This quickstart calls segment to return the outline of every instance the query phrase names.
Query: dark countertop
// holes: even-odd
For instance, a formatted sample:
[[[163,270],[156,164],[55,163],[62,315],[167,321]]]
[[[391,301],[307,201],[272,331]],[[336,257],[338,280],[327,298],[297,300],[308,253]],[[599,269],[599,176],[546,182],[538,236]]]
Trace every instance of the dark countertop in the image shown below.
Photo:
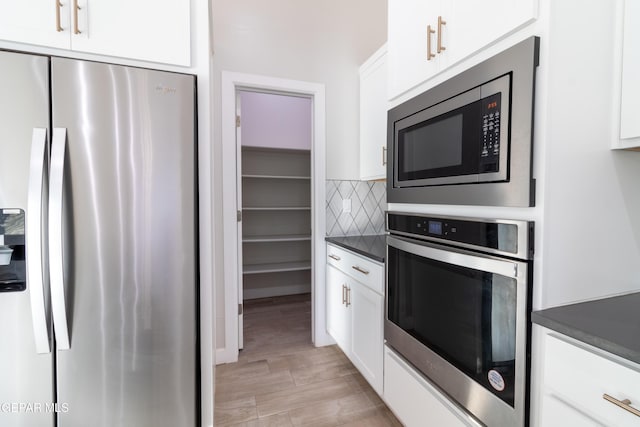
[[[548,328],[627,359],[640,364],[640,292],[624,295],[563,306],[532,312],[532,322]]]
[[[384,264],[386,252],[386,235],[366,235],[364,236],[348,236],[326,237],[325,240],[329,242],[367,257]]]

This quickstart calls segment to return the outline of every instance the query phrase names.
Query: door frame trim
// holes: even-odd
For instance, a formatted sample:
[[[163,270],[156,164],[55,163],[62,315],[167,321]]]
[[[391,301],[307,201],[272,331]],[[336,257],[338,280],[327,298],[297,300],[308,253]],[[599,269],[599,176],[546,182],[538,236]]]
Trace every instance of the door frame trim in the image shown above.
[[[236,180],[237,176],[236,115],[236,90],[244,89],[310,97],[312,101],[313,124],[311,150],[312,194],[311,210],[312,220],[312,302],[311,307],[312,341],[316,347],[332,344],[334,342],[326,331],[325,298],[325,271],[323,267],[326,249],[325,245],[326,225],[325,211],[326,185],[326,131],[325,88],[324,84],[277,78],[268,76],[222,71],[221,76],[221,103],[223,215],[224,279],[224,346],[216,349],[216,364],[237,362],[238,358],[238,318],[237,314],[238,300],[238,276],[237,199]],[[216,315],[217,321],[222,320],[222,315]]]

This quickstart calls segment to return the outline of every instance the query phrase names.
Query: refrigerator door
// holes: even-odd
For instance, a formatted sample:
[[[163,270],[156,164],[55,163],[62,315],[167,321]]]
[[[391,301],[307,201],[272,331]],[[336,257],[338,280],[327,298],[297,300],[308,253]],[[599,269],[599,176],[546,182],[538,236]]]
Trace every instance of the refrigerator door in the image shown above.
[[[66,149],[64,158],[62,224],[50,224],[50,228],[63,227],[63,276],[70,349],[57,351],[58,382],[58,401],[69,409],[58,414],[59,427],[112,426],[158,427],[195,426],[198,422],[197,259],[196,223],[195,81],[192,76],[52,57],[53,132],[66,128]]]
[[[31,307],[31,293],[38,289],[26,279],[26,290],[13,292],[6,290],[0,293],[0,426],[53,426],[54,418],[53,398],[54,384],[52,353],[47,352],[51,344],[47,325],[49,308],[42,305],[47,302],[47,294],[41,290],[41,306]],[[46,130],[49,126],[49,58],[43,57],[0,51],[0,216],[6,219],[10,216],[18,218],[21,214],[13,214],[19,210],[38,219],[45,212],[30,212],[27,208],[32,147],[33,128],[39,128],[36,134],[46,138]],[[3,244],[15,243],[11,262],[24,264],[25,250],[41,256],[43,248],[26,248],[25,230],[28,238],[40,230],[25,229],[23,213],[19,230],[9,230],[6,224],[0,226]],[[40,337],[43,354],[38,354],[34,334],[33,314],[39,321],[35,328]],[[39,162],[46,176],[46,145],[41,147]],[[34,265],[46,258],[39,256],[25,261]],[[7,266],[1,266],[4,274],[8,274]]]

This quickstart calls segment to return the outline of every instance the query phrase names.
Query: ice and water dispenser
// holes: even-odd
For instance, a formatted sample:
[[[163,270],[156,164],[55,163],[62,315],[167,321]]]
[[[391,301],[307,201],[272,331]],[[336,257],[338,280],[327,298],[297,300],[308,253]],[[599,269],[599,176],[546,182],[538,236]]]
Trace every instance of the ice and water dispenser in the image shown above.
[[[4,209],[0,208],[0,292],[17,292],[26,290],[25,238],[25,214],[23,210],[19,209]]]

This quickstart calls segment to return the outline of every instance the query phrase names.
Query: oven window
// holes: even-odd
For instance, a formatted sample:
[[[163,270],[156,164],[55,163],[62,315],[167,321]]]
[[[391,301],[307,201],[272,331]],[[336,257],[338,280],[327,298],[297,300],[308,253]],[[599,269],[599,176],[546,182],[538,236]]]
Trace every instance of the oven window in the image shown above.
[[[513,406],[514,393],[516,322],[516,283],[514,279],[491,273],[445,263],[419,256],[388,246],[388,318],[392,322],[507,403]]]

